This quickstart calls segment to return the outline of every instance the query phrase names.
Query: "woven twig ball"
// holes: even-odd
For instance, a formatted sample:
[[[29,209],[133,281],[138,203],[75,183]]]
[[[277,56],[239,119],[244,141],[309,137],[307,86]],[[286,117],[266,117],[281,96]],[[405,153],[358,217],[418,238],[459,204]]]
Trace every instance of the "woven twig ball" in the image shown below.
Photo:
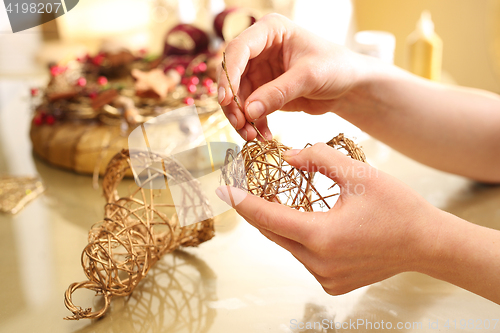
[[[250,193],[270,201],[277,202],[295,209],[308,212],[318,210],[315,206],[330,208],[327,198],[339,195],[337,193],[325,194],[318,191],[314,184],[314,173],[306,172],[289,165],[287,161],[283,159],[283,152],[291,149],[275,140],[265,141],[252,140],[246,143],[239,154],[231,150],[226,153],[226,166],[223,170],[223,176],[226,184],[246,190]],[[345,138],[344,134],[340,134],[326,144],[345,153],[352,158],[366,163],[365,153],[352,140]]]

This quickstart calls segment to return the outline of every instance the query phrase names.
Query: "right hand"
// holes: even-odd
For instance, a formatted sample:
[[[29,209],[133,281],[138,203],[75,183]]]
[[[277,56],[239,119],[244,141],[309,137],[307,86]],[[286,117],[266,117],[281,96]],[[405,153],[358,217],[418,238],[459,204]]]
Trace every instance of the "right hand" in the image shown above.
[[[308,269],[329,294],[338,295],[382,280],[405,271],[426,271],[444,265],[435,249],[449,244],[439,243],[440,230],[446,227],[452,229],[443,222],[443,213],[431,205],[406,185],[366,164],[348,157],[322,142],[301,150],[287,150],[283,156],[290,165],[304,172],[319,172],[336,182],[340,189],[340,195],[332,208],[326,212],[308,212],[298,211],[275,202],[269,202],[240,189],[227,186],[222,186],[216,191],[217,195],[268,238],[289,251]]]
[[[224,71],[219,72],[219,101],[227,117],[233,126],[245,140],[252,140],[258,135],[250,122],[254,122],[261,133],[268,139],[273,138],[267,125],[266,116],[278,109],[286,111],[303,111],[310,114],[321,114],[344,107],[347,103],[342,103],[342,98],[364,79],[362,75],[366,74],[365,57],[348,50],[344,47],[328,42],[300,27],[281,15],[271,14],[265,16],[229,43],[226,48],[226,64],[231,83],[242,104],[244,113],[239,110],[235,102]]]

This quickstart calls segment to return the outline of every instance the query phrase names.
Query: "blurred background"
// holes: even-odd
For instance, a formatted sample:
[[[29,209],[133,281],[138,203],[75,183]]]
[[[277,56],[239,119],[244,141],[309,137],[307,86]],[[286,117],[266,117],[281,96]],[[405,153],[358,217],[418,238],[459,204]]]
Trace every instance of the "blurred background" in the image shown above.
[[[431,12],[436,32],[443,40],[443,71],[451,76],[460,85],[475,87],[499,93],[500,89],[498,66],[500,62],[499,44],[500,40],[500,1],[494,0],[442,0],[438,1],[426,0],[381,0],[377,1],[363,0],[354,0],[356,26],[358,30],[387,30],[396,36],[395,64],[404,68],[406,54],[405,39],[415,28],[415,24],[422,11],[427,9]]]
[[[147,47],[151,52],[160,52],[164,34],[178,22],[193,23],[206,31],[211,29],[214,16],[226,7],[236,6],[252,8],[258,16],[271,12],[277,12],[287,16],[303,26],[329,40],[352,47],[354,32],[364,30],[380,30],[392,33],[396,39],[394,63],[404,69],[407,55],[406,38],[414,29],[422,10],[429,10],[435,25],[435,31],[443,39],[443,69],[445,77],[461,85],[476,87],[496,92],[500,91],[499,73],[500,61],[500,2],[496,0],[381,0],[377,1],[363,0],[177,0],[83,0],[69,13],[38,27],[12,34],[5,9],[0,7],[0,77],[41,74],[45,72],[45,64],[50,61],[72,56],[76,53],[95,52],[105,43],[120,43],[135,48]]]

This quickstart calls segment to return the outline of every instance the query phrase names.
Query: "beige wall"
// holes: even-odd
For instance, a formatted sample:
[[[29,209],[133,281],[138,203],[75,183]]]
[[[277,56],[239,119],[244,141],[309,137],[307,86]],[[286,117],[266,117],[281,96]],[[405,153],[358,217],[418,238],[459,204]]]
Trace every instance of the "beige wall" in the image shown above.
[[[353,0],[355,5],[355,15],[358,30],[385,30],[395,34],[397,43],[395,54],[395,64],[405,68],[405,39],[414,29],[421,12],[426,9],[430,10],[435,26],[436,33],[443,39],[443,69],[450,74],[458,84],[485,89],[496,92],[500,92],[500,73],[497,69],[500,59],[495,63],[493,48],[494,38],[500,39],[499,23],[500,17],[500,0]]]

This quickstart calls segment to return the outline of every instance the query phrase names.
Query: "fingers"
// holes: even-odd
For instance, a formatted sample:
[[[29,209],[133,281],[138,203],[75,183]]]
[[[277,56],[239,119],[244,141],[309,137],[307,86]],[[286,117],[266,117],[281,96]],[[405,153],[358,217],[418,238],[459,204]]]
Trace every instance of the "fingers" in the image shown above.
[[[229,186],[221,186],[215,190],[218,197],[232,207],[235,208],[242,202],[250,195],[249,193],[240,189]]]
[[[303,171],[315,172],[319,172],[338,183],[341,187],[351,185],[358,182],[363,179],[375,175],[378,171],[367,164],[353,159],[345,155],[341,152],[323,143],[318,143],[310,147],[300,150],[291,150],[284,153],[284,159],[291,165]]]
[[[241,130],[238,130],[238,132],[242,137],[243,139],[247,140],[251,140],[256,139],[260,141],[268,140],[272,140],[272,135],[269,129],[267,122],[267,118],[262,118],[254,122],[255,126],[260,133],[260,134],[256,131],[253,125],[248,122],[245,125]]]
[[[234,128],[239,131],[240,135],[245,139],[251,140],[257,136],[257,132],[253,128],[249,128],[247,123],[252,121],[235,105],[233,91],[240,99],[240,105],[244,108],[244,100],[255,88],[250,86],[247,80],[242,83],[242,79],[245,75],[249,61],[258,56],[265,50],[272,47],[276,47],[281,48],[281,44],[285,38],[284,35],[291,33],[288,24],[289,20],[277,14],[271,14],[264,17],[243,32],[236,38],[227,45],[225,52],[225,62],[227,73],[223,70],[219,72],[218,76],[219,96],[219,102],[223,109],[226,116]],[[257,126],[263,135],[268,139],[272,138],[266,122],[260,122]],[[228,77],[233,89],[229,86]],[[263,130],[266,134],[262,133]]]
[[[263,52],[265,48],[270,46],[282,39],[282,35],[285,31],[284,26],[286,19],[279,15],[267,15],[241,33],[241,34],[229,43],[225,50],[226,58],[226,66],[231,83],[236,94],[238,94],[241,77],[245,70],[249,60],[256,57]],[[234,96],[230,90],[226,75],[223,70],[219,75],[218,84],[226,91],[220,102],[221,106],[226,106],[232,101]]]
[[[231,124],[236,130],[240,129],[245,125],[246,121],[246,119],[244,115],[238,108],[234,102],[226,106],[222,106],[222,109],[227,118]],[[219,95],[220,97],[220,93],[219,91]]]
[[[252,225],[262,230],[268,230],[278,235],[300,243],[307,246],[314,237],[317,225],[321,222],[323,213],[319,212],[301,212],[277,203],[272,203],[258,197],[249,194],[245,191],[235,188],[227,186],[221,186],[216,190],[216,194],[224,201],[233,207],[243,217]]]
[[[293,254],[296,258],[298,254],[298,253],[302,253],[304,249],[305,249],[303,245],[297,242],[287,238],[283,237],[265,229],[259,229],[259,230],[264,236],[278,245],[282,247]]]
[[[221,70],[218,77],[218,93],[219,102],[229,120],[235,129],[239,130],[245,125],[246,119],[242,111],[238,109],[234,100],[234,96],[227,78],[228,75],[235,95],[240,96],[240,86],[241,78],[247,66],[250,59],[260,54],[266,46],[269,33],[269,27],[259,22],[258,22],[243,32],[236,38],[229,43],[225,51],[225,63],[227,71],[227,76],[225,70]]]
[[[249,121],[255,121],[281,108],[287,103],[307,94],[312,84],[307,84],[307,79],[309,70],[306,66],[296,65],[283,73],[275,79],[261,86],[251,93],[245,102],[245,109],[246,116]]]
[[[275,79],[261,86],[251,93],[246,100],[244,110],[245,114],[238,109],[235,102],[223,107],[224,113],[232,125],[245,140],[262,139],[261,137],[250,123],[254,122],[258,130],[266,140],[272,140],[272,135],[267,124],[266,116],[271,113],[281,108],[289,102],[306,94],[311,85],[306,85],[306,74],[307,69],[301,70],[301,66],[297,66],[284,73]],[[240,98],[240,104],[242,103]]]

